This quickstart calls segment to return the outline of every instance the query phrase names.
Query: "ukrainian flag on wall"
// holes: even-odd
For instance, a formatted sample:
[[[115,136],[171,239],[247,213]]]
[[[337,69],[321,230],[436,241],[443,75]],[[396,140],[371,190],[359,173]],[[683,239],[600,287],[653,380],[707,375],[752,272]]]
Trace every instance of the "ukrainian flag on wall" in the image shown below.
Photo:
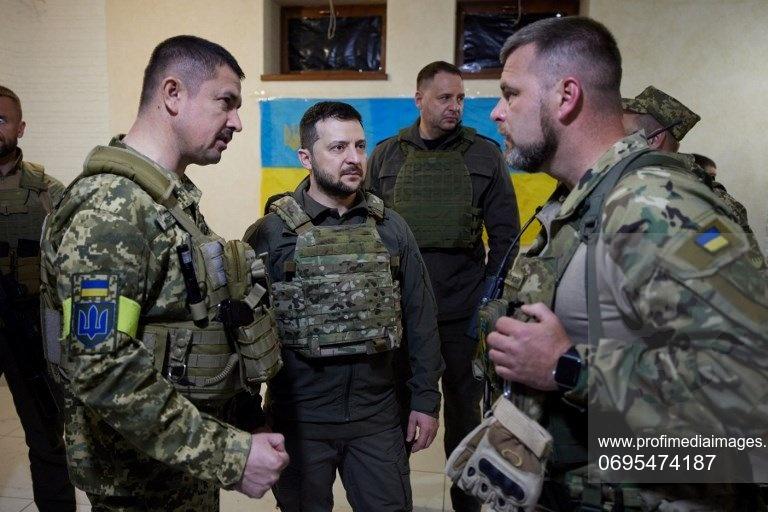
[[[260,212],[262,212],[268,198],[275,194],[294,190],[298,183],[308,174],[300,165],[296,153],[299,146],[299,122],[305,110],[315,103],[324,100],[319,98],[308,99],[283,98],[261,100],[261,149],[262,171]],[[419,114],[412,98],[368,98],[343,100],[356,108],[361,114],[368,144],[368,154],[382,140],[397,134],[400,129],[413,123]],[[543,174],[530,174],[509,170],[514,185],[520,212],[521,224],[532,215],[536,207],[544,203],[554,190],[555,180]],[[498,98],[466,98],[463,122],[485,136],[493,139],[503,146],[503,140],[489,116]],[[522,239],[523,246],[532,243],[536,235],[537,230],[531,227]]]

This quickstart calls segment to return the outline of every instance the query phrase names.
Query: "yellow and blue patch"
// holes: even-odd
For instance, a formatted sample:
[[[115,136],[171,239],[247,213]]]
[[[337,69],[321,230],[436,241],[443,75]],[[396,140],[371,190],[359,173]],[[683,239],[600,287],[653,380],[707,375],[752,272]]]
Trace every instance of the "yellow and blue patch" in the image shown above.
[[[81,274],[73,276],[72,291],[71,313],[69,318],[71,323],[71,334],[75,342],[71,348],[74,352],[109,352],[115,347],[116,337],[117,301],[117,276],[100,274]]]
[[[717,226],[710,226],[703,232],[696,236],[695,244],[711,253],[717,252],[730,245],[729,241],[721,232]]]
[[[84,279],[81,283],[81,297],[107,297],[109,289],[109,284],[108,280],[102,279]]]

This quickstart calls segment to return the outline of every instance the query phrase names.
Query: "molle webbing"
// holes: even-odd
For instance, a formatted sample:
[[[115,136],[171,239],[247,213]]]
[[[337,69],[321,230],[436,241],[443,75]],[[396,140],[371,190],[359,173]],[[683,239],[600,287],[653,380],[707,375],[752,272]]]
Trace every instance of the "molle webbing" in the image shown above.
[[[394,191],[393,208],[403,216],[411,229],[420,248],[469,248],[478,243],[482,226],[481,210],[472,206],[473,192],[471,179],[464,160],[464,154],[471,146],[475,133],[473,129],[462,128],[462,133],[451,147],[438,150],[423,150],[404,140],[403,131],[398,138],[406,159],[397,175]]]
[[[379,237],[372,211],[367,221],[362,224],[321,227],[306,223],[300,214],[301,208],[291,196],[276,202],[275,212],[294,212],[281,218],[298,234],[296,247],[291,267],[292,279],[273,284],[273,292],[281,341],[285,347],[293,349],[309,357],[324,357],[337,355],[375,353],[393,349],[399,346],[402,330],[400,319],[400,297],[399,286],[392,276],[393,259]]]
[[[142,342],[153,355],[155,368],[165,376],[178,389],[191,398],[223,398],[234,395],[239,386],[237,369],[238,357],[228,342],[222,325],[216,322],[204,329],[197,328],[192,322],[152,323],[144,326],[141,335]]]
[[[39,242],[43,223],[48,212],[40,197],[41,193],[45,191],[44,169],[40,165],[23,162],[20,171],[19,188],[0,190],[0,240],[8,242],[9,252],[0,256],[0,267],[4,275],[9,275],[22,286],[27,295],[37,295],[40,287],[40,263]]]

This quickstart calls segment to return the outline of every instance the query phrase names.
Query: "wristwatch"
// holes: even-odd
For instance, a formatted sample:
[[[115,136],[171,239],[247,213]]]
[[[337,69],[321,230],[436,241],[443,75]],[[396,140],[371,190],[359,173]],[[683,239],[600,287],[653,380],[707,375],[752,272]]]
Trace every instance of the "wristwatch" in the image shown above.
[[[553,372],[554,379],[560,391],[565,392],[572,390],[578,382],[582,367],[582,361],[576,348],[573,345],[568,351],[561,355]]]

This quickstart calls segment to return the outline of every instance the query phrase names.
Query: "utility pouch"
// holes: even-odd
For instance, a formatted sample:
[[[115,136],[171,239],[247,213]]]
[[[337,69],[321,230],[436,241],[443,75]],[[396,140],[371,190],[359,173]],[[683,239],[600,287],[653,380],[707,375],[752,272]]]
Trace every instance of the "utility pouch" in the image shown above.
[[[259,307],[253,314],[253,321],[237,328],[237,347],[241,362],[241,373],[243,380],[243,386],[250,391],[258,391],[258,385],[272,378],[282,366],[282,360],[273,311],[267,308]]]
[[[488,334],[492,332],[498,319],[506,315],[509,307],[509,302],[502,299],[496,299],[488,302],[485,306],[481,307],[478,313],[478,342],[472,364],[473,374],[476,379],[481,380],[486,377],[494,388],[498,389],[499,379],[495,372],[488,355],[488,348],[486,340]]]
[[[225,263],[226,280],[230,298],[234,300],[242,300],[245,296],[251,284],[251,266],[256,258],[255,253],[246,243],[238,240],[230,240],[223,247]]]
[[[194,256],[194,263],[200,286],[210,308],[230,297],[227,285],[227,273],[225,251],[223,242],[217,239],[210,240],[202,243],[195,243],[193,238]],[[202,276],[198,274],[198,269],[204,269],[205,273],[203,281],[199,281]]]

